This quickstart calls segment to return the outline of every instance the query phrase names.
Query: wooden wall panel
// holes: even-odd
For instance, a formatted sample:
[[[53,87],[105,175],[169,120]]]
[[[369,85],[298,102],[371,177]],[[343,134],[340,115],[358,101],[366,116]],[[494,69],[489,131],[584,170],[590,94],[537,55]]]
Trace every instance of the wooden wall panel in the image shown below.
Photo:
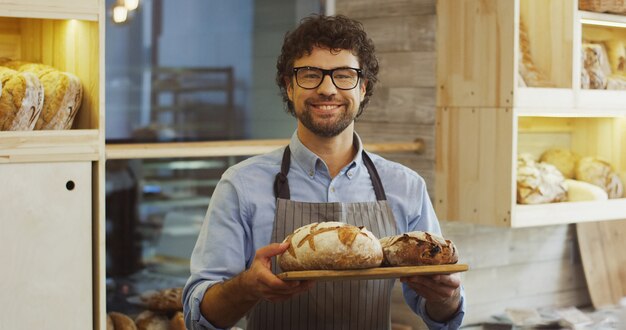
[[[372,0],[336,0],[336,12],[360,20],[376,44],[380,63],[380,80],[369,105],[355,127],[366,142],[423,139],[427,148],[420,154],[393,154],[384,156],[416,170],[427,182],[430,196],[434,198],[435,176],[434,154],[442,150],[435,150],[435,117],[436,87],[435,68],[437,54],[431,43],[436,40],[434,20],[436,13],[436,0],[394,0],[383,2]],[[575,231],[571,225],[547,226],[536,228],[510,229],[441,221],[443,233],[458,245],[462,261],[470,265],[470,271],[461,275],[467,295],[468,311],[464,324],[486,321],[493,315],[502,313],[506,307],[589,306],[590,300],[584,280]],[[423,323],[405,304],[398,283],[393,291],[392,310],[392,322],[410,325],[414,329],[426,329]],[[454,53],[447,56],[458,59],[464,54]],[[487,131],[482,135],[487,136],[496,133]],[[464,166],[458,159],[456,166]],[[492,163],[501,161],[496,157]]]

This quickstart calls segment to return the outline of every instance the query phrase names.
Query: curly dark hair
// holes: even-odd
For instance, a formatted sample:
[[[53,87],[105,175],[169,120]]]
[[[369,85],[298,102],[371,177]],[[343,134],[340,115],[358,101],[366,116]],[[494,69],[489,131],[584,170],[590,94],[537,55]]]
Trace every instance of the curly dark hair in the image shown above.
[[[302,19],[298,27],[294,30],[286,33],[281,51],[277,61],[277,69],[276,82],[279,87],[283,100],[287,106],[286,112],[295,115],[294,105],[288,98],[285,78],[292,79],[293,73],[293,65],[295,60],[311,53],[314,47],[326,48],[333,50],[349,50],[358,58],[362,71],[363,77],[368,81],[365,96],[361,103],[357,117],[361,115],[362,111],[366,107],[373,92],[374,85],[378,81],[377,77],[379,66],[375,53],[375,48],[373,42],[367,35],[361,23],[342,15],[330,16],[319,15],[315,14]]]

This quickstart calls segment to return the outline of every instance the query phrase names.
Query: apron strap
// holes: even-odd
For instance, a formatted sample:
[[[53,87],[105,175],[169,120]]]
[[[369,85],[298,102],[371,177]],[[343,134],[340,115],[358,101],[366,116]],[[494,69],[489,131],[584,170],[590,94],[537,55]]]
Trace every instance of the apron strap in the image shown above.
[[[379,175],[373,162],[367,153],[363,150],[362,156],[364,163],[370,175],[376,196],[377,201],[386,200],[386,195],[381,181]]]
[[[282,160],[281,165],[281,170],[276,176],[274,184],[274,191],[275,197],[290,200],[290,193],[287,176],[290,166],[290,154],[291,156],[290,150],[288,145],[284,151]]]
[[[290,191],[287,177],[290,166],[290,157],[291,155],[289,146],[287,146],[284,151],[281,166],[281,171],[276,175],[274,185],[274,193],[276,198],[286,199],[290,200]],[[364,150],[362,156],[365,165],[370,175],[377,201],[386,200],[386,195],[381,180],[372,160]]]

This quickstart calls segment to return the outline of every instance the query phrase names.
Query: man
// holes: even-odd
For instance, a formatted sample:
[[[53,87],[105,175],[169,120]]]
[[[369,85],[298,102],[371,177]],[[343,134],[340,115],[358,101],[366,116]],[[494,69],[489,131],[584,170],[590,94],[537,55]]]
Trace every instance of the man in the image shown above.
[[[415,171],[363,150],[361,141],[354,131],[354,120],[365,108],[377,80],[378,64],[372,43],[359,23],[344,17],[311,16],[303,20],[297,29],[287,34],[277,64],[277,81],[289,112],[297,118],[297,128],[288,147],[243,161],[227,170],[215,190],[191,260],[191,276],[184,290],[185,320],[190,329],[230,328],[242,317],[247,316],[247,329],[390,329],[390,295],[394,280],[313,282],[309,281],[285,282],[273,275],[278,271],[274,257],[284,252],[289,244],[278,244],[296,228],[313,222],[338,221],[365,226],[379,238],[404,232],[419,230],[440,233],[439,225],[428,196],[424,181]],[[464,300],[459,278],[454,275],[417,276],[401,279],[406,302],[432,329],[454,329],[460,326],[464,313]]]

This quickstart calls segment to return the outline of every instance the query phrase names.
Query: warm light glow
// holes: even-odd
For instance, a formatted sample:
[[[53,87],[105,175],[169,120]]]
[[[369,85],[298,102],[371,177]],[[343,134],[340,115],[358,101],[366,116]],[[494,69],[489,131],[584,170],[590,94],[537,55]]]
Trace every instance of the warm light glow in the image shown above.
[[[127,10],[130,11],[137,9],[139,4],[139,0],[124,0],[124,5]]]
[[[592,19],[581,19],[581,23],[585,24],[594,25],[606,26],[611,27],[615,27],[626,28],[626,23],[620,22],[616,22],[600,20]]]
[[[117,5],[113,7],[113,21],[116,23],[122,23],[126,21],[128,12],[127,8],[123,6]]]

